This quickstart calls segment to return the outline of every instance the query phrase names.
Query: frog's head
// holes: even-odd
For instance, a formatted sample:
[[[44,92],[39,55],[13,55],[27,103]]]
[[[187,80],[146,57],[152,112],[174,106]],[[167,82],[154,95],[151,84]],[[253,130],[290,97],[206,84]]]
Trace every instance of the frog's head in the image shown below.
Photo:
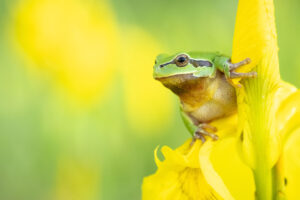
[[[212,77],[216,74],[216,69],[213,63],[210,61],[206,59],[197,58],[194,58],[190,56],[194,54],[193,53],[187,54],[189,53],[181,53],[170,56],[165,54],[162,54],[158,55],[155,61],[153,76],[156,79],[160,80],[161,78],[165,78],[172,77],[180,75],[190,75],[194,77]]]

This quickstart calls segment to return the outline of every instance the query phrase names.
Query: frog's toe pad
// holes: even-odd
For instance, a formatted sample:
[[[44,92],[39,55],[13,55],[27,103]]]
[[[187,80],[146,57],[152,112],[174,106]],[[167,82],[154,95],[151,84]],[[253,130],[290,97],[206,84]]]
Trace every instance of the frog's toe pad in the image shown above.
[[[195,140],[199,139],[204,143],[206,140],[207,139],[203,136],[207,136],[211,138],[215,141],[219,139],[218,135],[215,134],[207,131],[200,127],[194,134],[192,143],[194,143]]]
[[[229,62],[229,70],[231,71],[245,65],[249,64],[251,61],[251,59],[249,58],[247,58],[237,63],[233,63]]]
[[[234,72],[230,72],[230,78],[252,78],[257,77],[257,72],[253,71],[254,72],[242,73]]]

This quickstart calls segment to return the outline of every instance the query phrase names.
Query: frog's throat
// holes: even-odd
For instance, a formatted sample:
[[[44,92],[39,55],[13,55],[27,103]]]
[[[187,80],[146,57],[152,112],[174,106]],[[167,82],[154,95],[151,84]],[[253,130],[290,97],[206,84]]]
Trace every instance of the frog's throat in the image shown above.
[[[182,75],[177,75],[161,78],[157,78],[164,86],[168,88],[174,93],[179,96],[180,99],[182,103],[188,104],[194,107],[194,106],[198,106],[200,105],[207,99],[209,91],[208,90],[210,84],[213,80],[212,78],[204,77],[196,77],[192,75],[194,74],[180,74]]]

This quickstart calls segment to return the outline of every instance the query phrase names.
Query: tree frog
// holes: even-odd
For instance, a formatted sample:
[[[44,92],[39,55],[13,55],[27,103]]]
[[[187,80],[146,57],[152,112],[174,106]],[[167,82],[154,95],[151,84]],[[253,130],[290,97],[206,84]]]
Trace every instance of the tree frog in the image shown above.
[[[247,58],[237,63],[231,63],[230,57],[217,53],[187,52],[189,53],[180,53],[173,55],[159,54],[155,61],[153,76],[157,80],[161,82],[164,86],[168,88],[180,98],[181,106],[180,108],[183,121],[188,130],[192,135],[193,138],[192,143],[197,139],[201,139],[205,143],[206,137],[210,137],[214,140],[218,140],[218,136],[216,135],[217,129],[209,124],[212,121],[233,114],[237,109],[235,86],[231,79],[238,78],[253,77],[257,76],[257,72],[241,73],[233,71],[236,69],[251,62],[251,60]]]

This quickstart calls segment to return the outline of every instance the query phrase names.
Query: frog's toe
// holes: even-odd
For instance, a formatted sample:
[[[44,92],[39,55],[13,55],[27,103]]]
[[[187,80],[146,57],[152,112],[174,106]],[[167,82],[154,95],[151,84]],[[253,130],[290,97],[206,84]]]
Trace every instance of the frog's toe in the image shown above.
[[[203,123],[199,125],[200,128],[207,129],[211,130],[213,132],[217,132],[217,128],[207,123]]]
[[[251,59],[249,58],[247,58],[237,63],[233,63],[229,62],[229,70],[231,71],[236,69],[242,66],[249,64],[251,61]]]
[[[204,136],[208,136],[212,138],[214,140],[218,140],[218,136],[215,134],[207,131],[201,128],[199,128],[196,132],[196,134],[200,134]]]
[[[219,136],[215,134],[211,133],[209,136],[215,141],[219,139]]]
[[[219,138],[216,134],[212,133],[209,132],[205,130],[201,127],[199,127],[197,131],[194,134],[193,139],[191,145],[198,139],[200,139],[202,142],[203,144],[206,140],[207,139],[203,136],[207,136],[209,137],[213,139],[211,140],[215,140],[214,141],[219,139]]]
[[[191,142],[190,145],[191,147],[196,141],[196,140],[200,139],[202,142],[203,144],[206,140],[205,137],[203,135],[196,132],[193,137]]]
[[[203,134],[202,134],[198,132],[197,131],[194,135],[193,140],[195,140],[200,139],[202,142],[203,144],[206,140]]]
[[[236,72],[230,72],[230,78],[252,78],[257,77],[257,72],[240,73]]]

